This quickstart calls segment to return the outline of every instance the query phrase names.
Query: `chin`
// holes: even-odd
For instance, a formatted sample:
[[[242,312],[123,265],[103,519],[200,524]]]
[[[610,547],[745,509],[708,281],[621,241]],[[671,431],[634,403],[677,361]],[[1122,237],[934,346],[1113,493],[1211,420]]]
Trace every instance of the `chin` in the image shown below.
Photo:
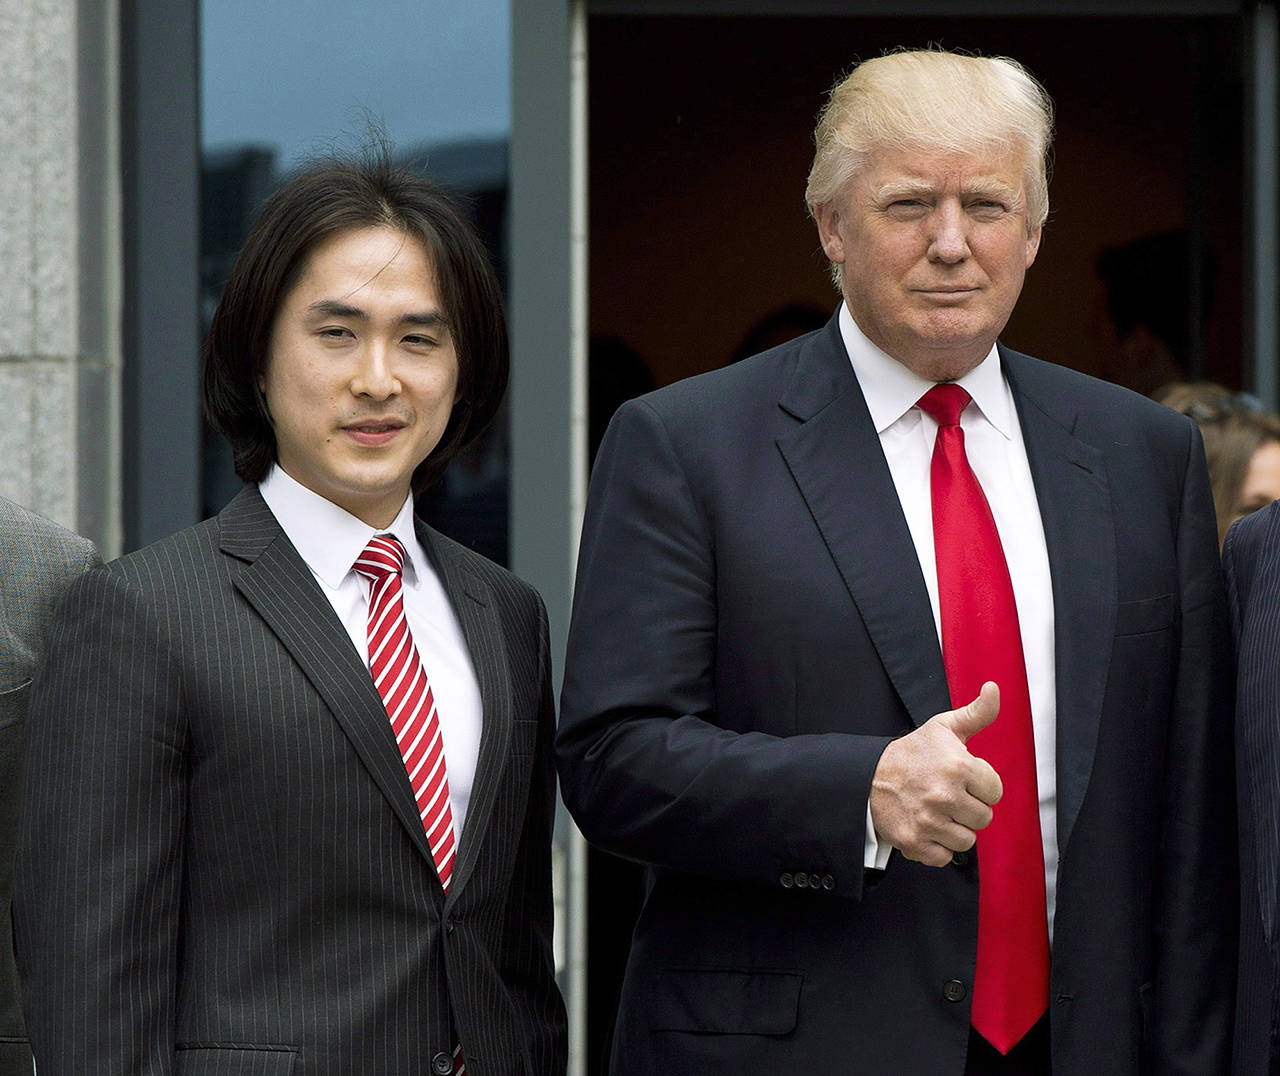
[[[972,350],[966,348],[954,352],[945,345],[940,345],[934,340],[919,347],[912,361],[899,360],[916,374],[929,381],[940,382],[957,380],[979,365],[989,352],[991,345],[978,345]]]

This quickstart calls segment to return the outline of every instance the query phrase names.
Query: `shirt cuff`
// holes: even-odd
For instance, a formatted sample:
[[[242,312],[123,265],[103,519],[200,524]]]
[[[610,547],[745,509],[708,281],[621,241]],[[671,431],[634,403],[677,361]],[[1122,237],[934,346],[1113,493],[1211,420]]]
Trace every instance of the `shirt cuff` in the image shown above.
[[[866,837],[864,847],[864,869],[885,870],[893,848],[888,842],[881,841],[875,831],[869,801],[866,811]]]

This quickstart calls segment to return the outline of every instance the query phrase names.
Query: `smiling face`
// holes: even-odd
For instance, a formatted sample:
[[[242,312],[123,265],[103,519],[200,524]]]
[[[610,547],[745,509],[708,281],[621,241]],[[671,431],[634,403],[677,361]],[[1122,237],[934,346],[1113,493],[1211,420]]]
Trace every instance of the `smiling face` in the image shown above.
[[[459,364],[429,256],[419,241],[387,227],[366,227],[339,233],[313,248],[299,278],[283,300],[274,320],[265,370],[261,385],[277,440],[277,462],[293,479],[376,528],[390,525],[408,495],[413,472],[442,439],[457,395]]]
[[[821,241],[828,258],[842,267],[842,292],[857,325],[875,345],[916,373],[931,381],[955,380],[984,359],[1011,314],[1039,246],[1040,228],[1029,230],[1021,153],[973,155],[938,149],[883,150],[849,182],[840,200],[814,207]]]

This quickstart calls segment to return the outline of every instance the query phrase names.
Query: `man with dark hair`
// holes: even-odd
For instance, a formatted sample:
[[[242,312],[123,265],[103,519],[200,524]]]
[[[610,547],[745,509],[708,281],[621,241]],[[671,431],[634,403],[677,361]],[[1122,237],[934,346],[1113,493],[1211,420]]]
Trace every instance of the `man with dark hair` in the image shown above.
[[[1041,86],[1016,62],[928,51],[895,53],[861,63],[833,92],[818,126],[807,198],[843,300],[824,329],[621,406],[596,457],[583,534],[557,741],[564,799],[589,840],[651,867],[622,989],[612,1059],[617,1076],[756,1072],[1080,1076],[1227,1072],[1234,986],[1235,850],[1225,607],[1203,451],[1194,423],[1129,392],[1017,353],[997,343],[1038,251],[1046,217],[1051,105]]]
[[[499,288],[479,241],[449,201],[428,183],[380,160],[330,162],[300,173],[268,200],[230,275],[206,345],[205,403],[211,422],[230,439],[244,489],[217,517],[94,572],[71,591],[34,694],[15,926],[31,1036],[41,1076],[93,1073],[513,1074],[542,1076],[565,1068],[565,1014],[553,977],[550,848],[554,785],[549,753],[553,725],[546,616],[537,593],[494,564],[446,539],[414,517],[411,498],[489,423],[506,385],[507,348]]]

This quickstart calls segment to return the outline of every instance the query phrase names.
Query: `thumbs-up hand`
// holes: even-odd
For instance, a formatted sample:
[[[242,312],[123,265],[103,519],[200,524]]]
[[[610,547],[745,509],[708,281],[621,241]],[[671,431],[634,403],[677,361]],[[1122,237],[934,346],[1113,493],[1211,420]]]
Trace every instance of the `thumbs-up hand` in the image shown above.
[[[999,690],[993,682],[986,682],[975,699],[964,707],[938,714],[911,733],[890,743],[882,754],[871,783],[870,808],[876,833],[908,858],[933,866],[947,866],[955,852],[968,850],[975,842],[976,832],[989,824],[993,816],[992,807],[1002,796],[1002,783],[996,771],[985,761],[970,754],[966,746],[968,739],[992,723],[999,713]]]

